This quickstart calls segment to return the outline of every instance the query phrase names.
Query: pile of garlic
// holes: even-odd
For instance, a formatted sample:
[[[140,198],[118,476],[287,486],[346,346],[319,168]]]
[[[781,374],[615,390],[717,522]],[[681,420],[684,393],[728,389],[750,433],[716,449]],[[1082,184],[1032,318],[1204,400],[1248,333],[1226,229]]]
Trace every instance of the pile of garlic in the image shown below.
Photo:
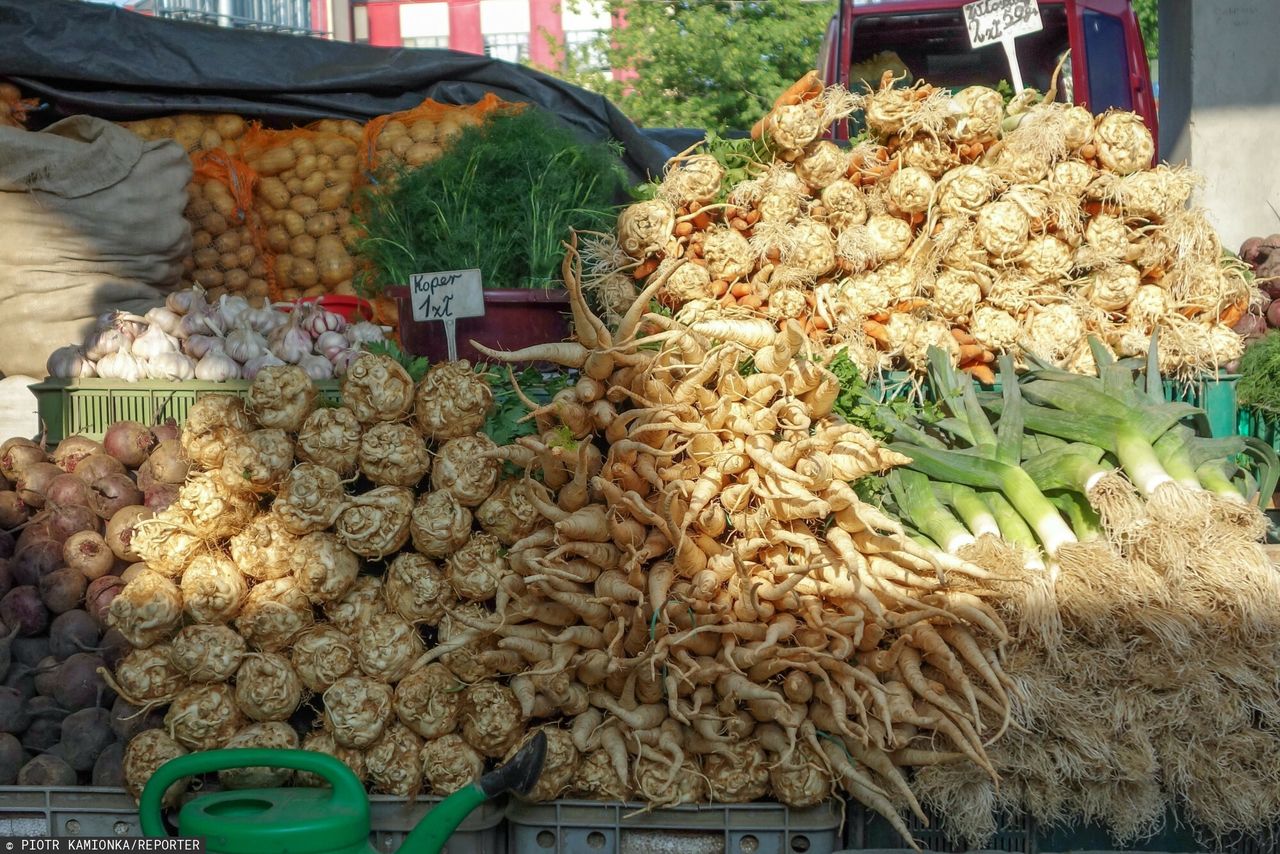
[[[313,302],[279,303],[254,309],[244,297],[225,294],[212,304],[199,286],[170,294],[165,303],[140,316],[117,311],[103,314],[84,344],[65,346],[53,351],[46,364],[50,378],[99,378],[133,382],[145,380],[206,381],[253,380],[264,366],[291,364],[301,367],[313,380],[328,380],[344,375],[353,361],[366,353],[361,345],[383,341],[386,329],[364,320],[349,324],[342,315],[328,311]]]

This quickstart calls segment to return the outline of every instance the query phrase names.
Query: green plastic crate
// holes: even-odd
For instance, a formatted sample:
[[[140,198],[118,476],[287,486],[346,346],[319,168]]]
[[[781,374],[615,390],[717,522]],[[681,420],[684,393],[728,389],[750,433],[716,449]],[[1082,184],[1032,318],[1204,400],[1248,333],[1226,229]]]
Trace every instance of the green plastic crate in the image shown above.
[[[81,435],[100,440],[110,424],[123,420],[132,420],[155,426],[171,418],[179,425],[183,424],[192,405],[199,396],[217,393],[247,397],[251,382],[242,380],[218,382],[194,381],[179,382],[149,381],[131,383],[95,378],[73,380],[51,379],[29,386],[37,400],[37,412],[48,443],[55,444],[70,435]],[[323,399],[332,402],[339,401],[339,383],[335,381],[316,382]]]

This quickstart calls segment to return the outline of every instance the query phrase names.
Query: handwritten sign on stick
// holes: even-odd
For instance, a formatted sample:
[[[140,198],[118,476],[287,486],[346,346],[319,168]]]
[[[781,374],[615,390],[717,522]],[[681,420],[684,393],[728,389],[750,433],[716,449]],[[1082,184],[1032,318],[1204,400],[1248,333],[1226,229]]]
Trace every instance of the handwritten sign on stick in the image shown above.
[[[1036,32],[1044,29],[1036,0],[976,0],[962,6],[971,47],[975,49],[1000,42],[1008,58],[1015,91],[1019,93],[1024,89],[1015,48],[1015,37]]]
[[[479,269],[414,274],[410,276],[409,286],[414,320],[419,322],[440,321],[444,324],[450,360],[457,360],[456,329],[456,320],[460,318],[476,317],[485,315],[481,273]]]

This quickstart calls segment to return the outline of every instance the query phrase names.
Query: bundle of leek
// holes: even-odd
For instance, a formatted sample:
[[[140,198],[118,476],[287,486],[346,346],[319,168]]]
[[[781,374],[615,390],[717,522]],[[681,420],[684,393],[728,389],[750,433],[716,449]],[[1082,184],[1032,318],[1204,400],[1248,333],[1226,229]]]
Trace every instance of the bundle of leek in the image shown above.
[[[1265,530],[1265,516],[1247,501],[1250,495],[1271,496],[1280,466],[1270,446],[1246,437],[1203,438],[1188,424],[1203,412],[1187,404],[1164,401],[1153,345],[1147,366],[1114,360],[1101,345],[1094,348],[1098,377],[1081,376],[1036,363],[1019,379],[1007,357],[1001,363],[999,394],[979,394],[969,378],[953,368],[941,350],[930,355],[929,380],[948,416],[929,426],[903,418],[890,421],[896,442],[890,447],[913,459],[908,471],[896,471],[888,482],[899,511],[920,534],[947,550],[965,550],[990,534],[1033,553],[1042,549],[1052,578],[1063,561],[1097,562],[1118,559],[1122,544],[1154,524],[1166,533],[1190,525],[1217,526],[1241,540],[1256,541]],[[1042,565],[1032,556],[1026,568]]]

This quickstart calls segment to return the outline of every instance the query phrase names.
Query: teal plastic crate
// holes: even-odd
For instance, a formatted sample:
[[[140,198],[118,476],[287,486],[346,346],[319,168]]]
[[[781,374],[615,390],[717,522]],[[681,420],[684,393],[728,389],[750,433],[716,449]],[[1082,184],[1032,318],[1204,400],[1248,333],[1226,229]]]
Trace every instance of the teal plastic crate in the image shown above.
[[[218,393],[247,397],[251,382],[242,380],[217,382],[191,381],[182,382],[148,381],[131,383],[96,378],[74,380],[50,379],[28,386],[37,399],[37,411],[41,426],[46,433],[46,441],[52,445],[71,435],[81,435],[100,440],[111,423],[130,419],[151,426],[173,419],[179,425],[183,424],[191,407],[200,396]],[[323,398],[331,402],[339,401],[339,382],[335,380],[315,383]]]

